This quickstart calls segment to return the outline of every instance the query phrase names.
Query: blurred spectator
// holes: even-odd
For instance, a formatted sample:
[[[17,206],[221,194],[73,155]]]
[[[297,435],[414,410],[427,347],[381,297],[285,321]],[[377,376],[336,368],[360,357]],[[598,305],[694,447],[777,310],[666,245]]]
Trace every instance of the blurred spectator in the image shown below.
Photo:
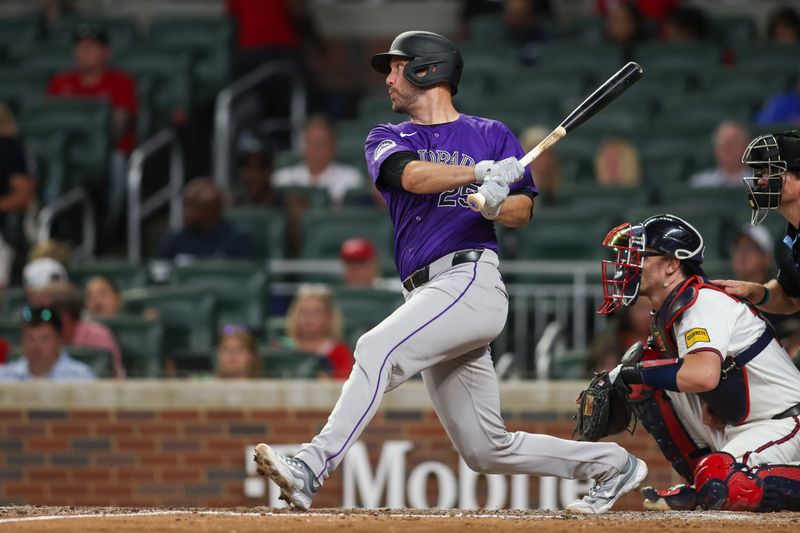
[[[770,41],[782,44],[795,44],[800,42],[800,15],[797,10],[788,6],[784,6],[774,11],[769,17],[767,25],[767,36]]]
[[[87,281],[85,288],[85,296],[86,310],[90,317],[99,318],[116,316],[121,312],[123,301],[118,287],[112,279],[104,276],[94,276]]]
[[[313,20],[308,11],[306,0],[226,0],[227,13],[236,20],[237,32],[237,74],[241,76],[266,62],[278,60],[288,60],[294,62],[301,71],[306,71],[302,57],[303,44],[311,44],[319,51],[323,51],[322,40],[314,25]]]
[[[563,180],[561,166],[557,147],[553,146],[539,155],[530,165],[533,178],[539,192],[536,202],[537,206],[556,204],[558,199],[558,191]],[[545,127],[534,126],[528,128],[522,133],[520,141],[526,153],[540,143],[550,132]]]
[[[317,354],[324,358],[323,367],[330,376],[336,379],[346,379],[350,374],[354,361],[352,350],[342,340],[342,318],[330,289],[323,285],[307,285],[300,286],[288,310],[286,323],[287,337],[283,341],[283,346]]]
[[[344,279],[346,287],[369,288],[375,288],[380,282],[380,268],[376,251],[374,246],[369,240],[359,237],[347,239],[342,245],[340,251],[340,257],[344,266]]]
[[[199,178],[191,181],[185,186],[183,196],[183,217],[184,227],[176,232],[169,233],[162,241],[158,258],[186,262],[196,259],[254,259],[254,246],[249,237],[237,229],[224,218],[224,193],[210,178]]]
[[[796,125],[800,125],[800,81],[798,81],[794,89],[786,92],[770,96],[756,117],[756,124],[763,125],[790,123]]]
[[[27,295],[42,289],[52,283],[57,282],[69,282],[68,274],[63,264],[53,258],[47,257],[41,257],[31,261],[24,267],[23,274],[23,286]]]
[[[631,142],[623,138],[611,138],[604,141],[599,148],[595,156],[594,165],[596,180],[599,185],[608,186],[635,186],[641,183],[641,167],[638,152]]]
[[[794,361],[796,366],[800,369],[800,319],[796,315],[784,316],[785,320],[775,326],[776,331],[776,335],[780,340],[781,344],[789,355]]]
[[[81,291],[71,283],[63,281],[56,281],[32,293],[29,299],[31,305],[53,309],[57,313],[60,320],[62,339],[65,345],[80,346],[105,350],[111,354],[114,377],[125,378],[125,369],[123,365],[120,348],[113,334],[105,325],[82,318],[84,303]]]
[[[549,0],[504,0],[502,18],[507,40],[516,45],[523,45],[527,43],[545,40],[550,37],[547,28],[553,26],[547,22],[552,13],[552,9]]]
[[[646,39],[646,31],[642,17],[637,7],[633,4],[625,2],[618,2],[609,7],[605,19],[605,33],[606,39],[609,43],[617,45],[621,47],[623,55],[623,59],[628,60],[634,58],[634,47]]]
[[[111,50],[106,30],[96,23],[81,23],[74,32],[74,51],[75,69],[55,75],[50,81],[47,93],[52,96],[92,98],[108,98],[112,108],[112,128],[113,140],[119,150],[128,155],[136,146],[135,123],[138,107],[135,81],[126,73],[110,67]]]
[[[698,41],[706,39],[709,33],[709,21],[707,16],[699,7],[676,7],[670,10],[667,14],[666,19],[662,27],[662,36],[663,40],[675,43]]]
[[[596,336],[590,344],[588,357],[586,362],[588,376],[594,372],[609,371],[618,365],[623,354],[632,344],[638,341],[645,342],[650,334],[651,313],[650,302],[647,298],[639,298],[633,306],[619,308],[606,330]]]
[[[69,244],[59,241],[50,239],[46,241],[40,242],[32,246],[28,253],[27,259],[29,263],[40,258],[49,258],[53,259],[62,265],[66,270],[71,266],[72,250]]]
[[[771,271],[773,264],[773,241],[768,229],[764,226],[752,226],[748,224],[740,229],[734,237],[731,253],[731,266],[734,279],[764,284],[774,276]]]
[[[80,380],[95,379],[94,374],[88,366],[70,357],[62,346],[62,324],[57,311],[46,307],[26,307],[22,313],[22,343],[23,357],[15,361],[0,366],[0,381],[20,381],[41,378],[56,380]]]
[[[365,180],[359,170],[352,166],[335,162],[336,146],[335,133],[329,120],[323,116],[318,115],[311,118],[306,124],[303,154],[303,162],[276,171],[273,176],[273,182],[276,187],[309,186],[318,187],[326,189],[332,202],[338,206],[342,206],[347,189],[357,189],[363,186]]]
[[[689,185],[694,188],[709,187],[742,187],[743,177],[752,175],[752,170],[741,162],[741,158],[747,146],[750,136],[746,128],[739,123],[728,121],[720,124],[715,131],[712,141],[716,166],[693,175],[689,178]]]
[[[28,211],[36,208],[36,193],[32,165],[27,156],[25,148],[19,137],[16,121],[10,109],[0,102],[0,286],[5,286],[18,281],[27,252],[28,244],[25,234],[25,218]]]
[[[232,324],[224,325],[217,350],[216,377],[230,379],[258,378],[262,377],[261,360],[259,356],[254,337],[246,327]]]
[[[273,154],[259,145],[256,149],[247,152],[241,157],[238,176],[239,190],[235,205],[244,206],[279,207],[282,203],[282,192],[274,188],[272,184],[273,164]]]

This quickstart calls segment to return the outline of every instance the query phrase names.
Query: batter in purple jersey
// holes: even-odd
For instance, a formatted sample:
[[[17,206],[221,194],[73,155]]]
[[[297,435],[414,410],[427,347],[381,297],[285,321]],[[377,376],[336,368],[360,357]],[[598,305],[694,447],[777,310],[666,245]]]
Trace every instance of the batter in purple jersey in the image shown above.
[[[365,140],[365,155],[372,180],[386,200],[395,231],[395,255],[407,302],[358,340],[355,351],[355,365],[323,430],[293,457],[283,456],[266,444],[257,445],[255,457],[259,472],[273,480],[281,489],[281,497],[296,508],[308,509],[318,488],[337,466],[377,411],[384,394],[420,372],[436,413],[454,445],[469,467],[479,473],[520,474],[597,480],[590,493],[567,508],[578,513],[605,513],[621,495],[638,486],[648,472],[645,464],[616,444],[567,441],[550,436],[507,431],[500,414],[499,392],[489,346],[505,326],[509,300],[500,274],[494,223],[515,228],[530,221],[537,192],[529,172],[517,160],[523,155],[520,145],[506,126],[496,121],[460,114],[451,101],[458,88],[463,62],[452,41],[430,32],[405,32],[395,39],[388,52],[374,56],[371,66],[385,75],[392,110],[409,116],[410,121],[376,126]],[[479,190],[487,201],[479,213],[467,209],[466,196]]]

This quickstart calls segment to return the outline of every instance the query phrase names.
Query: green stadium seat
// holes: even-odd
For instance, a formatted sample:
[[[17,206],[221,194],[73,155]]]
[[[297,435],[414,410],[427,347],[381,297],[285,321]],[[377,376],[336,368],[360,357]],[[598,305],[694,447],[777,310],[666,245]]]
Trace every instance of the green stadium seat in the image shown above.
[[[515,259],[534,260],[584,260],[593,259],[603,256],[602,239],[618,220],[619,215],[615,212],[599,213],[583,209],[566,207],[541,209],[535,215],[531,223],[524,227],[505,231],[502,245],[504,249],[501,256],[509,257],[512,251],[508,248],[513,244],[515,251]]]
[[[137,85],[142,84],[149,92],[141,104],[151,107],[151,130],[155,131],[170,124],[173,119],[188,113],[194,102],[191,77],[191,69],[193,62],[191,52],[166,47],[148,46],[126,50],[115,56],[112,62],[119,68],[136,77]]]
[[[88,17],[77,15],[62,17],[49,32],[49,43],[65,47],[71,47],[73,43],[73,35],[75,30],[80,24],[93,23],[102,27],[108,34],[110,46],[114,52],[132,47],[138,39],[138,34],[135,19],[128,18]]]
[[[79,286],[83,287],[89,279],[95,276],[102,276],[111,279],[117,286],[121,290],[133,288],[145,285],[147,282],[147,274],[146,269],[139,265],[132,264],[122,260],[97,260],[90,263],[75,264],[70,267],[70,277],[73,282]]]
[[[22,287],[9,287],[4,289],[0,295],[0,308],[2,311],[2,317],[17,319],[21,318],[20,314],[26,303],[26,297]]]
[[[97,348],[82,346],[64,346],[64,348],[71,357],[89,366],[96,377],[101,378],[111,378],[113,365],[112,360],[112,355],[109,351]]]
[[[48,45],[39,45],[35,47],[28,49],[19,61],[19,70],[26,75],[32,75],[43,76],[48,78],[57,73],[69,70],[74,67],[74,60],[71,48],[62,46]]]
[[[136,288],[123,291],[124,311],[128,313],[142,314],[145,310],[154,309],[158,312],[158,316],[164,327],[165,343],[165,354],[172,355],[188,351],[199,352],[207,352],[214,344],[216,337],[216,297],[205,289],[190,287],[148,287],[146,288]]]
[[[67,171],[71,181],[66,186],[79,186],[86,183],[95,183],[108,179],[111,131],[110,119],[111,115],[109,103],[103,100],[63,98],[52,98],[27,107],[20,123],[20,128],[23,136],[46,134],[61,131],[67,133]]]
[[[794,44],[754,43],[740,50],[736,65],[738,69],[750,72],[756,75],[760,74],[764,79],[768,80],[777,74],[789,72],[796,72],[798,60],[800,56],[800,45]]]
[[[264,320],[267,295],[267,274],[259,264],[251,262],[219,261],[199,261],[185,266],[175,266],[172,275],[172,283],[181,286],[202,288],[215,294],[217,303],[217,324],[234,323],[243,323],[254,329],[260,328]]]
[[[181,18],[157,19],[151,22],[148,33],[148,42],[155,45],[190,51],[194,54],[197,60],[192,69],[192,78],[197,90],[197,101],[208,101],[231,80],[232,70],[232,53],[234,30],[233,22],[228,18],[212,17],[199,18],[179,17]]]
[[[0,18],[0,63],[6,60],[13,59],[23,55],[27,50],[35,45],[39,29],[40,22],[37,16],[31,15],[25,16]]]
[[[500,14],[491,13],[491,14],[476,15],[469,21],[471,41],[477,43],[491,43],[502,42],[505,38],[504,24]]]
[[[336,302],[342,314],[346,340],[353,347],[360,336],[380,323],[405,302],[401,292],[364,288],[353,288],[341,287],[335,289],[334,294]]]
[[[0,321],[0,337],[6,340],[13,351],[13,347],[19,347],[21,344],[21,331],[22,325],[21,318],[17,313],[17,316],[7,313],[3,313],[3,317]]]
[[[47,76],[40,74],[33,74],[25,72],[13,67],[0,68],[0,102],[6,104],[19,117],[28,103],[41,100],[46,91],[47,85]]]
[[[682,76],[695,86],[703,86],[706,74],[721,64],[722,52],[719,47],[708,43],[680,43],[651,42],[640,45],[636,51],[636,59],[647,73],[656,72],[662,75]]]
[[[262,360],[263,376],[267,378],[290,379],[315,379],[323,373],[323,358],[318,354],[289,349],[266,347],[259,347],[259,354]]]
[[[38,195],[41,204],[45,205],[66,192],[68,187],[68,180],[66,160],[67,154],[67,133],[62,131],[43,131],[41,132],[30,132],[24,136],[25,146],[32,154],[36,162],[36,172]]]
[[[716,42],[722,42],[728,48],[739,50],[751,46],[756,36],[756,25],[754,17],[750,16],[716,16],[711,19],[711,25],[712,33],[716,38]]]
[[[239,207],[228,209],[225,214],[226,219],[240,230],[246,233],[256,245],[256,257],[260,259],[269,258],[279,259],[286,257],[287,242],[286,237],[287,226],[285,213],[281,209],[257,207]]]
[[[304,215],[301,222],[302,246],[301,258],[312,259],[338,258],[341,243],[351,237],[360,236],[366,238],[373,242],[381,257],[393,257],[393,235],[392,228],[389,218],[383,210],[376,208],[351,208],[343,211],[329,210],[311,210]]]
[[[95,319],[109,328],[113,333],[121,349],[127,376],[133,378],[150,378],[159,377],[162,373],[162,350],[164,339],[164,329],[160,320],[152,320],[146,319],[139,315],[119,315],[112,317]]]
[[[649,200],[649,191],[643,187],[614,187],[599,185],[593,182],[585,183],[577,183],[569,182],[562,185],[559,191],[560,198],[564,207],[585,212],[594,212],[601,216],[619,211],[619,205],[645,205]],[[535,213],[533,222],[536,222],[537,214]]]
[[[657,153],[644,155],[642,158],[645,182],[654,186],[659,189],[665,184],[679,183],[684,184],[692,173],[693,164],[692,159],[683,155],[668,155]]]
[[[561,76],[573,77],[576,72],[584,73],[587,83],[594,85],[598,84],[606,80],[620,68],[622,60],[622,52],[620,48],[612,45],[562,41],[555,41],[547,43],[538,43],[531,48],[532,52],[528,58],[532,62],[530,67],[538,78],[556,79]]]

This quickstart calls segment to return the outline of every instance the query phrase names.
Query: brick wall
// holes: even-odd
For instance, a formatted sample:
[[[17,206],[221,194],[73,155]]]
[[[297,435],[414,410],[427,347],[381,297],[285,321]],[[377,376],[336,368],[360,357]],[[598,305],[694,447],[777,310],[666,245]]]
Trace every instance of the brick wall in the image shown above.
[[[41,402],[29,401],[32,406],[13,407],[0,400],[0,503],[138,506],[173,505],[214,506],[263,505],[265,501],[244,496],[245,448],[262,441],[275,444],[305,442],[319,430],[329,414],[329,407],[312,406],[294,409],[272,405],[261,408],[246,406],[242,408],[180,405],[137,409],[118,405],[108,409],[89,408],[81,404],[64,408],[42,407]],[[411,440],[415,447],[407,454],[407,473],[422,461],[440,461],[458,473],[458,458],[434,413],[428,407],[391,405],[381,410],[360,439],[366,444],[372,467],[377,464],[385,440]],[[512,409],[504,413],[509,429],[543,433],[569,438],[572,432],[571,406],[560,409]],[[650,483],[665,486],[677,481],[647,434],[640,428],[634,437],[623,435],[616,440],[648,462],[651,468]],[[329,479],[314,503],[321,507],[342,505],[341,469]],[[538,481],[531,477],[530,500],[533,508],[538,500]],[[632,496],[621,502],[624,508],[640,508],[640,498]],[[428,481],[429,502],[435,502],[436,482]]]

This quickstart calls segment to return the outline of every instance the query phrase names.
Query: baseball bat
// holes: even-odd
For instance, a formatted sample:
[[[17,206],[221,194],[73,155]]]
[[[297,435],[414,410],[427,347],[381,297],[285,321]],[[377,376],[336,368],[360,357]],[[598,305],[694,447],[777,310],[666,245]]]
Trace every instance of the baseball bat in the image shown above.
[[[537,145],[520,159],[521,166],[526,167],[543,152],[549,148],[570,132],[600,111],[642,77],[643,71],[640,65],[635,62],[629,62],[600,86],[587,98],[574,109],[561,123]],[[485,205],[485,198],[479,191],[466,197],[468,204],[473,211],[479,211]]]

